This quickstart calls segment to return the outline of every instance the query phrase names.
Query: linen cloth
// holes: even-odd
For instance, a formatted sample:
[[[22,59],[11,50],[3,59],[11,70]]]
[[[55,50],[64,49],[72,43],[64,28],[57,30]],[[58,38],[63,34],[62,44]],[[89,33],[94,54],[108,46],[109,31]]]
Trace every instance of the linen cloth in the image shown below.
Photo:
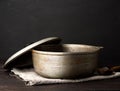
[[[96,80],[108,79],[118,77],[120,77],[120,72],[115,72],[114,74],[110,75],[94,75],[89,77],[76,79],[52,79],[43,77],[39,75],[35,72],[33,68],[25,69],[20,69],[14,68],[10,71],[12,72],[12,76],[14,76],[21,79],[23,81],[24,81],[27,86],[39,85],[44,84],[50,84],[65,83],[73,83],[82,82]]]

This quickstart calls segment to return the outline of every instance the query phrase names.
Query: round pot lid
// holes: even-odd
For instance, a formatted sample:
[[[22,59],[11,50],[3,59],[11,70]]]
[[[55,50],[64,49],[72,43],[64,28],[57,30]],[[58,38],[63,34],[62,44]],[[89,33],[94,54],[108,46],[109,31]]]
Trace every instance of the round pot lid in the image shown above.
[[[20,50],[14,54],[10,57],[8,59],[3,66],[5,69],[10,69],[14,67],[27,67],[32,66],[32,55],[31,50],[34,48],[38,47],[39,45],[46,44],[59,44],[61,41],[61,39],[57,37],[51,37],[43,39],[31,44]]]

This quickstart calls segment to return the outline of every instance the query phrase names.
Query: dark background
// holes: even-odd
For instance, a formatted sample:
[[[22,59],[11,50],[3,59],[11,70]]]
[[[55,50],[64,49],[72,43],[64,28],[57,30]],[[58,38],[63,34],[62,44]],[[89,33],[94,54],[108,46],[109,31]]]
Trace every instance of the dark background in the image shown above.
[[[7,58],[11,56],[14,53],[27,45],[33,42],[40,40],[40,39],[52,36],[57,36],[62,38],[63,39],[63,43],[75,43],[86,44],[103,46],[104,48],[101,52],[101,53],[99,61],[101,65],[120,65],[120,59],[119,61],[120,55],[120,29],[120,5],[119,0],[0,0],[0,58],[1,62],[5,62]]]

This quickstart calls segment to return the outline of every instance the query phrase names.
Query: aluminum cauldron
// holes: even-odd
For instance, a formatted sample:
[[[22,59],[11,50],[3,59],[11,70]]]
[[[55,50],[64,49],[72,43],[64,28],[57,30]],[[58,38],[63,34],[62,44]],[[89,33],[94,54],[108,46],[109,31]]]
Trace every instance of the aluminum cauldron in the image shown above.
[[[88,76],[94,72],[96,70],[98,61],[98,58],[99,50],[104,47],[101,47],[88,45],[78,44],[63,44],[59,45],[44,45],[38,46],[40,47],[32,50],[33,65],[36,72],[40,75],[44,77],[53,78],[76,78],[81,77]]]

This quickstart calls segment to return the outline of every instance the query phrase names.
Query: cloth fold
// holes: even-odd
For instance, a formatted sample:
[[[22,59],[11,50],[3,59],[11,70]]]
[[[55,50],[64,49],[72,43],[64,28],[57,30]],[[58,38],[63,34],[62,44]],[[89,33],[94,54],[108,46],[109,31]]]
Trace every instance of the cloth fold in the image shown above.
[[[15,77],[22,79],[20,80],[24,81],[27,86],[30,86],[44,84],[48,84],[63,83],[71,83],[82,82],[96,80],[108,79],[118,77],[120,77],[120,72],[115,72],[114,74],[110,75],[104,75],[106,76],[102,75],[96,75],[84,78],[74,79],[55,79],[45,78],[39,75],[35,72],[33,68],[27,69],[20,69],[14,68],[10,71],[13,73],[13,76],[17,76]]]

